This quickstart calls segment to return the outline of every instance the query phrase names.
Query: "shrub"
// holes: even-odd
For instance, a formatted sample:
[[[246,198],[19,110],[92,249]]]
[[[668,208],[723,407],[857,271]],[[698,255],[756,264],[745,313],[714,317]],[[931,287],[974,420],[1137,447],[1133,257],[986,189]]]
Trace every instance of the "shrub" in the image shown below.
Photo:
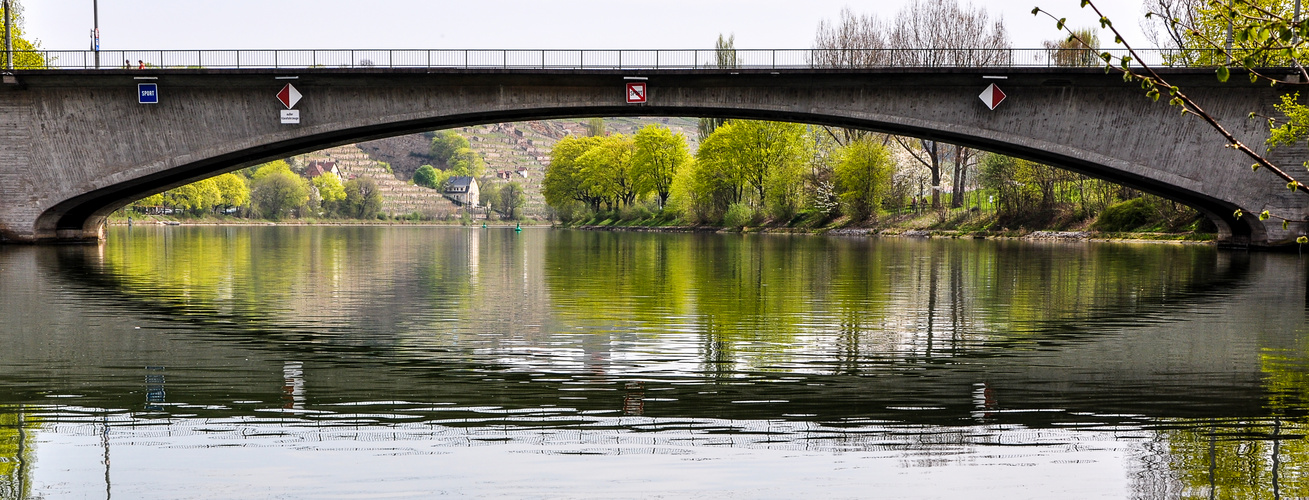
[[[744,203],[735,203],[730,205],[726,213],[723,218],[723,225],[727,227],[741,228],[750,225],[753,221],[755,217],[755,212],[750,206]]]
[[[1155,210],[1151,203],[1143,196],[1111,205],[1103,211],[1093,226],[1096,230],[1113,232],[1122,231],[1129,231],[1140,227],[1150,222],[1155,217]]]

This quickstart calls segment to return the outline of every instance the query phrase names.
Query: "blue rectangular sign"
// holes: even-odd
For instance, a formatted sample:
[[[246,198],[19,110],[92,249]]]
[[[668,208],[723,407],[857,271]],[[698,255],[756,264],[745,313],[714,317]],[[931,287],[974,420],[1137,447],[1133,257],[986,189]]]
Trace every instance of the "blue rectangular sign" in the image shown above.
[[[158,103],[158,92],[156,83],[138,83],[138,91],[139,103],[146,104],[154,104]]]

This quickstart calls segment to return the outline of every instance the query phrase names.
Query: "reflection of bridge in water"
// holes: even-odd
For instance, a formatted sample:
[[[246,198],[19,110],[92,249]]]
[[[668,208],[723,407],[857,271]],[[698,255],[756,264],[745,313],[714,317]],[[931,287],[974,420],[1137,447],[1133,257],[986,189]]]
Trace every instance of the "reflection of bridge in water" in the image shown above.
[[[1307,230],[1298,221],[1289,228],[1232,215],[1237,207],[1253,213],[1268,209],[1296,220],[1308,215],[1306,200],[1259,172],[1250,172],[1240,154],[1223,147],[1200,120],[1178,118],[1172,108],[1146,100],[1138,87],[1096,68],[1053,68],[1023,50],[962,67],[924,67],[932,51],[887,53],[887,63],[873,68],[843,68],[821,63],[821,57],[807,51],[769,51],[772,62],[755,61],[759,54],[738,50],[745,63],[735,68],[704,68],[699,51],[628,53],[628,61],[607,62],[627,51],[559,51],[557,62],[550,51],[487,51],[503,58],[495,68],[472,59],[485,54],[464,51],[464,63],[446,62],[441,51],[384,51],[392,67],[360,66],[359,54],[348,53],[347,68],[317,66],[342,55],[333,51],[302,51],[283,54],[258,52],[148,51],[169,69],[21,70],[0,95],[0,139],[15,146],[0,161],[0,238],[17,242],[99,239],[105,215],[140,197],[265,160],[361,140],[471,124],[576,116],[693,116],[779,120],[868,129],[939,140],[1045,162],[1147,191],[1191,205],[1215,221],[1225,242],[1261,245],[1284,243]],[[1167,69],[1168,78],[1206,106],[1246,144],[1261,144],[1269,133],[1264,123],[1246,118],[1251,111],[1271,116],[1280,90],[1244,82],[1216,83],[1210,69]],[[279,124],[276,92],[290,80],[303,94],[298,125]],[[979,91],[998,81],[1009,97],[992,112],[977,97]],[[649,85],[647,103],[625,104],[624,83],[634,78]],[[133,93],[142,78],[159,85],[159,104],[139,105]],[[84,67],[73,54],[60,54],[57,61]],[[426,62],[409,61],[421,52]]]
[[[35,291],[8,295],[6,307],[47,308],[67,295],[93,307],[49,311],[53,321],[71,326],[57,333],[16,332],[0,362],[19,367],[44,358],[63,375],[53,377],[16,370],[0,376],[9,391],[0,404],[40,404],[51,393],[81,394],[76,404],[105,408],[140,409],[151,392],[145,376],[168,377],[157,391],[198,416],[221,418],[250,414],[229,404],[233,400],[261,401],[309,409],[328,402],[377,400],[378,390],[405,401],[446,402],[463,406],[532,407],[546,402],[591,411],[621,411],[628,406],[647,416],[778,418],[782,413],[816,421],[864,418],[924,425],[956,425],[990,421],[1039,426],[1082,419],[1077,412],[1123,416],[1186,417],[1218,412],[1231,416],[1266,416],[1266,362],[1254,346],[1232,360],[1203,346],[1259,344],[1276,351],[1304,320],[1296,310],[1269,314],[1260,295],[1303,294],[1293,263],[1278,256],[1218,254],[1220,273],[1208,274],[1183,267],[1161,296],[1132,284],[1132,293],[1088,308],[1092,312],[1011,324],[1009,333],[977,335],[951,329],[959,309],[946,298],[982,286],[960,278],[972,275],[971,264],[951,257],[974,250],[965,242],[929,242],[943,252],[895,275],[906,288],[932,289],[906,280],[913,275],[938,277],[939,309],[908,310],[910,331],[797,332],[792,350],[753,352],[749,346],[760,342],[720,330],[729,357],[702,348],[712,331],[654,332],[675,327],[659,323],[598,329],[570,303],[581,284],[558,281],[550,291],[521,296],[516,308],[535,312],[493,326],[505,339],[491,342],[476,334],[443,336],[425,326],[420,311],[379,311],[344,301],[335,316],[366,328],[377,314],[387,315],[388,332],[349,333],[349,325],[277,315],[286,305],[268,304],[265,313],[233,307],[228,315],[195,295],[210,285],[189,289],[151,288],[107,265],[95,248],[13,249],[0,255],[5,281]],[[533,274],[562,263],[547,251],[543,259],[507,267],[480,265],[480,280],[497,280]],[[1155,249],[1108,248],[1103,259],[1140,262]],[[416,283],[399,277],[385,289],[368,291],[372,296],[409,296]],[[75,346],[94,346],[103,360],[84,365],[66,353]],[[642,343],[662,344],[667,352],[687,351],[678,359],[640,355]],[[514,298],[481,299],[449,297],[455,311]],[[123,368],[121,376],[105,376],[107,366],[160,366],[158,373]],[[1276,331],[1250,332],[1233,324],[1283,324]],[[371,252],[404,246],[387,242],[354,255],[366,260]],[[726,367],[725,371],[696,373],[710,361]],[[846,253],[859,254],[866,242],[849,241]],[[1186,314],[1199,305],[1226,313]],[[569,253],[567,259],[585,267],[596,263]],[[121,336],[143,325],[150,334]],[[744,405],[738,401],[778,401],[764,406]],[[882,346],[900,344],[910,350],[884,351]],[[997,319],[973,319],[961,324],[973,326]],[[639,390],[627,390],[627,381],[640,381]],[[902,339],[888,343],[877,339],[889,335]],[[936,340],[920,335],[935,328]],[[705,329],[692,323],[674,328]],[[189,302],[170,302],[187,294]]]

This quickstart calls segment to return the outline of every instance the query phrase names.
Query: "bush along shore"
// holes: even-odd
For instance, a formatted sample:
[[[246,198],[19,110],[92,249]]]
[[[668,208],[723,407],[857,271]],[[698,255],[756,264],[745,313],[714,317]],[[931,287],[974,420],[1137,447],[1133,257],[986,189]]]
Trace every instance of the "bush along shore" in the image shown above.
[[[859,221],[844,217],[801,216],[785,221],[759,219],[739,225],[690,223],[671,214],[649,214],[625,217],[620,213],[601,213],[589,219],[555,223],[556,227],[596,230],[654,232],[805,233],[839,235],[869,235],[950,238],[1016,238],[1038,240],[1154,241],[1194,243],[1214,243],[1217,235],[1204,220],[1193,220],[1181,227],[1170,227],[1169,221],[1147,217],[1125,225],[1112,221],[1107,222],[1104,216],[1091,220],[1057,216],[1034,228],[1009,220],[994,212],[988,213],[978,209],[928,211],[882,215]]]

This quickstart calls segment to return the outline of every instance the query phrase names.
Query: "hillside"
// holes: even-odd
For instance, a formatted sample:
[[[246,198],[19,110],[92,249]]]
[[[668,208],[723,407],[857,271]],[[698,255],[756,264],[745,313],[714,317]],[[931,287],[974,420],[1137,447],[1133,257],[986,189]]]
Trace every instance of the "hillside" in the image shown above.
[[[345,145],[296,156],[290,159],[291,167],[301,172],[308,162],[316,160],[334,160],[344,180],[363,177],[372,178],[378,185],[383,197],[382,213],[392,216],[405,216],[416,213],[427,219],[449,219],[454,217],[458,206],[434,190],[413,185],[406,181],[400,180],[382,164],[371,158],[356,145]]]
[[[459,128],[455,130],[469,140],[471,148],[481,155],[486,165],[484,176],[480,181],[484,187],[490,183],[515,181],[523,184],[528,198],[525,213],[530,217],[543,217],[547,211],[539,188],[549,161],[549,153],[557,141],[568,135],[586,136],[585,119],[552,120],[489,124]],[[397,179],[408,181],[419,166],[426,164],[442,167],[431,160],[429,150],[431,134],[413,134],[359,143],[357,149],[373,160],[390,164]],[[661,118],[606,118],[605,123],[607,132],[630,135],[648,124],[657,123],[684,134],[695,150],[697,120],[693,118]]]

